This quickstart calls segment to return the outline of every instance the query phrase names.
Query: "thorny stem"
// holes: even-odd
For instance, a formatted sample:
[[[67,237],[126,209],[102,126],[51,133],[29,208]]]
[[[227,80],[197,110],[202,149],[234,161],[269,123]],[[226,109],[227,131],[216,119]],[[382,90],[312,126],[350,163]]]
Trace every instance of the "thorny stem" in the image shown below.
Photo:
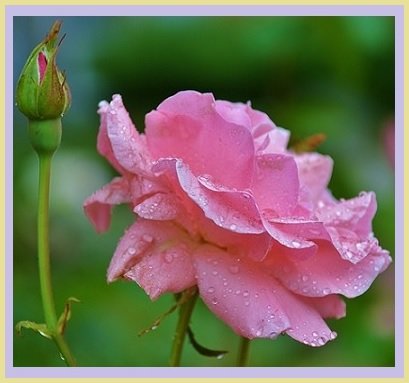
[[[173,342],[170,360],[170,366],[175,367],[180,366],[180,363],[184,340],[187,332],[191,316],[197,297],[197,289],[198,288],[194,287],[183,292],[182,294],[189,294],[185,302],[180,306],[179,311],[179,317],[174,337]],[[179,298],[183,300],[183,297]]]

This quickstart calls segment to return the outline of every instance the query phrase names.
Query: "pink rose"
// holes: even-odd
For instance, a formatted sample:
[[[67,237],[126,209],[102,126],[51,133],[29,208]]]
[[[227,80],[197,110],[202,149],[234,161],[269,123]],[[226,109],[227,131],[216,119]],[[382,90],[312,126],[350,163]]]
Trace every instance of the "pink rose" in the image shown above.
[[[121,175],[88,198],[84,204],[85,212],[99,233],[109,228],[112,205],[128,203],[137,218],[120,240],[108,270],[108,282],[123,278],[135,281],[154,299],[167,292],[177,293],[197,284],[202,301],[237,333],[248,338],[273,338],[282,332],[310,346],[322,346],[337,335],[328,328],[323,318],[342,318],[345,314],[345,305],[340,295],[352,298],[365,292],[378,274],[385,270],[391,261],[389,254],[379,246],[372,233],[371,222],[376,210],[375,193],[365,192],[350,200],[336,200],[326,188],[332,172],[332,161],[330,157],[315,153],[297,155],[286,149],[290,132],[275,126],[266,114],[252,109],[250,104],[215,101],[212,94],[184,90],[167,99],[155,110],[146,115],[145,134],[138,134],[118,94],[111,103],[101,102],[99,110],[101,122],[98,138],[98,150]]]

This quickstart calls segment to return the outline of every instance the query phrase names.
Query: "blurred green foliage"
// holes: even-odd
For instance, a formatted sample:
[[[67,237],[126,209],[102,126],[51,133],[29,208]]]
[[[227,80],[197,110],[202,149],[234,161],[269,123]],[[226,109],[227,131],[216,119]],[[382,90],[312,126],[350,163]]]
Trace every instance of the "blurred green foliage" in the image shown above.
[[[152,303],[137,285],[127,282],[105,283],[106,270],[119,238],[133,218],[125,206],[115,209],[112,227],[107,234],[97,235],[82,212],[82,202],[90,194],[112,178],[114,172],[96,152],[96,137],[99,121],[96,110],[99,101],[120,92],[139,130],[143,130],[144,115],[169,96],[180,90],[189,89],[213,92],[216,98],[234,101],[251,101],[254,108],[267,112],[275,123],[290,130],[295,140],[317,133],[325,133],[328,139],[318,150],[334,157],[334,172],[330,186],[335,196],[347,198],[357,195],[361,190],[375,190],[378,200],[378,212],[374,222],[374,230],[382,245],[394,255],[394,175],[383,150],[382,131],[394,114],[394,19],[390,17],[63,17],[63,32],[67,33],[58,58],[59,67],[66,70],[72,93],[72,107],[63,120],[64,129],[62,145],[54,160],[51,209],[53,273],[57,306],[62,311],[65,299],[72,295],[82,300],[73,306],[73,315],[67,330],[67,338],[81,366],[167,366],[177,315],[173,314],[155,331],[141,337],[137,335],[173,304],[173,296],[165,296]],[[256,340],[251,344],[250,366],[394,366],[394,275],[393,264],[364,296],[347,302],[347,318],[330,322],[330,327],[339,333],[337,340],[315,350],[284,336],[276,340]],[[35,219],[37,187],[37,160],[28,143],[25,121],[16,108],[14,119],[14,321],[29,320],[41,322],[42,316],[36,259]],[[193,314],[192,325],[196,338],[207,347],[231,351],[222,360],[210,359],[198,355],[187,342],[182,359],[183,366],[234,366],[239,339],[199,301]],[[53,344],[34,332],[25,331],[14,339],[14,366],[64,366]],[[14,82],[29,52],[46,33],[55,19],[47,17],[14,17]]]

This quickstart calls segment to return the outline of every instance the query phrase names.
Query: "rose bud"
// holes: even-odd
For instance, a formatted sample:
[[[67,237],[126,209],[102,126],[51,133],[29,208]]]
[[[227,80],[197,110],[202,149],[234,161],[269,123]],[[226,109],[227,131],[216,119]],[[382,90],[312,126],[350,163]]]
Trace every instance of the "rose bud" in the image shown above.
[[[65,80],[65,76],[58,68],[56,64],[56,57],[61,40],[57,41],[58,36],[61,26],[61,21],[56,21],[53,25],[47,36],[34,49],[30,55],[21,73],[17,86],[17,105],[20,111],[30,120],[34,121],[55,119],[60,118],[69,107],[71,98],[69,88]]]

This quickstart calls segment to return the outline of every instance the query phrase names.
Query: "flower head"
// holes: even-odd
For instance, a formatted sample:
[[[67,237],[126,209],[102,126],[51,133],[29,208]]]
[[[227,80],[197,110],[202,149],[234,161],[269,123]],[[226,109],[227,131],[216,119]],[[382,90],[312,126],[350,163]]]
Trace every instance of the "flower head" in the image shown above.
[[[109,282],[121,278],[135,281],[154,299],[167,292],[177,293],[197,284],[202,299],[213,312],[239,334],[249,338],[273,338],[282,332],[310,346],[321,346],[336,336],[323,320],[330,317],[339,318],[345,316],[345,305],[340,295],[352,298],[365,292],[379,273],[391,263],[389,253],[381,248],[372,233],[371,222],[376,210],[375,193],[363,193],[349,200],[336,201],[327,188],[333,165],[331,158],[317,153],[297,154],[287,149],[289,132],[276,126],[266,114],[252,109],[251,105],[215,100],[212,94],[184,90],[167,99],[145,117],[145,135],[137,132],[119,96],[115,95],[111,103],[101,102],[99,110],[101,121],[97,148],[119,173],[118,177],[88,198],[84,204],[86,214],[99,232],[108,230],[112,205],[126,203],[131,206],[136,218],[120,240],[108,270]]]
[[[34,49],[30,55],[24,66],[17,85],[17,92],[16,97],[18,109],[31,120],[45,120],[60,118],[68,108],[71,100],[70,91],[63,74],[58,68],[56,64],[56,57],[60,42],[57,41],[59,31],[61,26],[61,22],[55,22],[47,36]]]

